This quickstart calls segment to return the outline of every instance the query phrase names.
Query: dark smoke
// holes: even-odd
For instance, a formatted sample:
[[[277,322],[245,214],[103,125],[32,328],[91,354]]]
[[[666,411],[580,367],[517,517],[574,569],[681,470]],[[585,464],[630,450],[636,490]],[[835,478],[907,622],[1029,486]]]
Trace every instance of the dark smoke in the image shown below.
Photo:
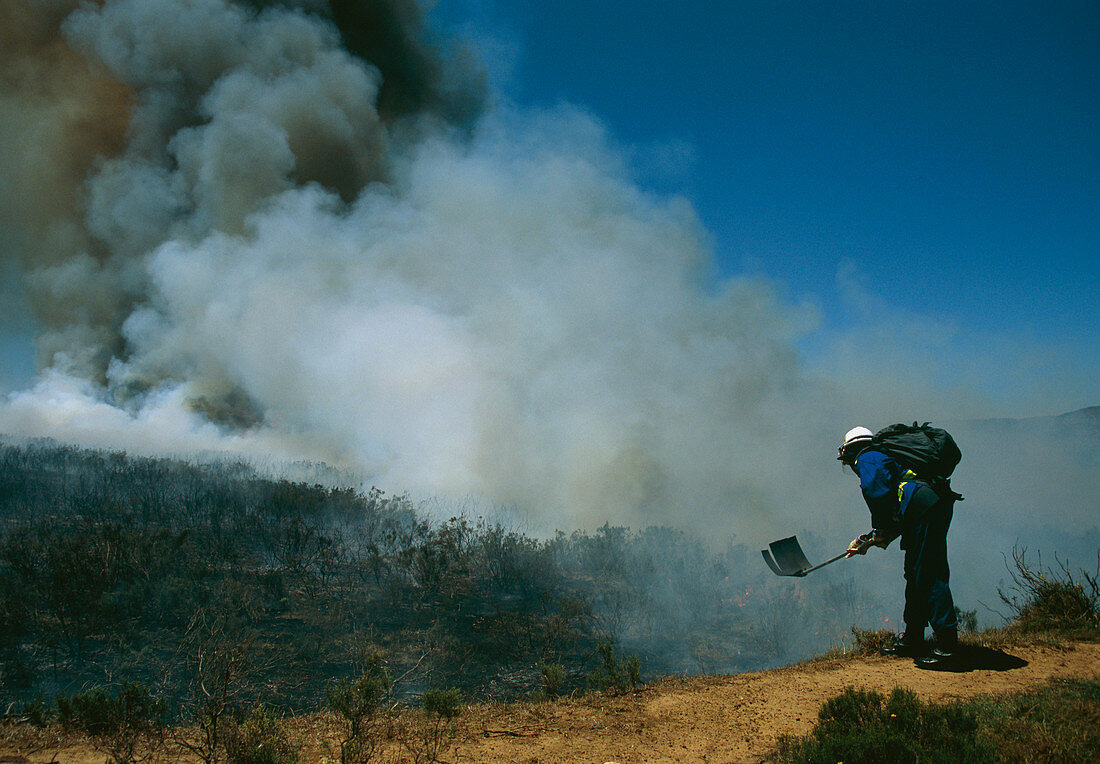
[[[65,278],[76,271],[111,270],[111,251],[92,236],[83,218],[87,208],[84,182],[103,160],[122,153],[135,92],[111,77],[102,65],[75,52],[60,35],[61,22],[78,3],[72,2],[6,2],[0,6],[0,171],[4,182],[0,202],[0,256],[13,272],[29,274],[30,303],[36,320],[75,355],[85,355],[99,382],[109,357],[121,349],[119,334],[122,317],[132,300],[113,278],[97,282],[82,278]],[[34,275],[53,270],[58,278],[40,279]],[[44,363],[52,361],[51,343],[46,343]]]
[[[176,236],[196,237],[215,231],[244,233],[246,218],[279,192],[317,182],[350,202],[369,184],[390,178],[391,142],[422,118],[468,129],[486,101],[483,77],[474,59],[462,50],[451,55],[433,47],[419,6],[404,0],[353,3],[107,2],[84,6],[72,0],[9,0],[1,8],[0,172],[5,180],[0,216],[6,234],[0,255],[24,271],[35,318],[44,331],[39,340],[41,366],[67,370],[106,385],[109,363],[132,353],[121,327],[129,314],[150,297],[142,259],[161,242]]]
[[[469,129],[482,113],[487,101],[486,79],[473,53],[460,48],[448,59],[430,42],[422,10],[417,0],[391,0],[387,2],[364,2],[360,0],[330,0],[327,5],[347,47],[351,52],[376,66],[383,77],[378,99],[378,112],[385,122],[431,112],[447,122]]]

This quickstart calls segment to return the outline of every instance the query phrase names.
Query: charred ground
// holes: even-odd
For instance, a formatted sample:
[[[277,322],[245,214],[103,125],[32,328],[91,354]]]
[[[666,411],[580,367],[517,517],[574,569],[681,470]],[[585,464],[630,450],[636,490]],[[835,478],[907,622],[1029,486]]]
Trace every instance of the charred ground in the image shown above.
[[[428,519],[405,497],[265,477],[238,463],[205,464],[84,450],[38,441],[0,444],[0,661],[4,709],[97,686],[118,687],[131,681],[179,704],[215,665],[233,674],[235,694],[296,712],[319,707],[333,681],[355,675],[370,656],[381,656],[402,693],[416,696],[428,687],[459,686],[468,697],[508,699],[540,692],[547,676],[539,664],[560,675],[560,693],[584,688],[605,661],[598,648],[607,642],[618,660],[637,655],[643,677],[682,673],[737,672],[775,665],[809,654],[814,645],[836,642],[873,602],[849,579],[800,582],[794,593],[763,570],[756,551],[732,543],[717,551],[681,531],[659,526],[637,530],[611,526],[536,539],[481,518]],[[827,605],[828,618],[805,606],[809,598]]]

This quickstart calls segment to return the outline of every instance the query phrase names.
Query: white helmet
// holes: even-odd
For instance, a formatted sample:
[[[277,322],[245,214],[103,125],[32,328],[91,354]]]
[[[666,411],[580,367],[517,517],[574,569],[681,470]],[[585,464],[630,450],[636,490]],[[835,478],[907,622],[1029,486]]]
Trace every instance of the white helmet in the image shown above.
[[[843,443],[838,449],[838,454],[837,459],[847,463],[846,458],[849,454],[855,454],[861,445],[865,444],[869,445],[873,435],[872,431],[866,427],[858,426],[848,431],[845,435]]]
[[[847,446],[857,441],[871,440],[873,436],[872,431],[866,427],[858,426],[846,432],[843,442],[843,446]]]

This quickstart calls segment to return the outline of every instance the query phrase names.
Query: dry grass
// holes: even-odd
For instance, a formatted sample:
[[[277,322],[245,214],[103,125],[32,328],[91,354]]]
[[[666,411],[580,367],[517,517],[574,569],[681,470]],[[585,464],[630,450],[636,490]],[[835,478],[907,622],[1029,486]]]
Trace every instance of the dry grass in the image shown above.
[[[0,748],[22,752],[26,756],[35,756],[57,751],[70,746],[86,743],[85,736],[66,730],[55,724],[44,727],[33,726],[20,720],[4,720],[0,725]]]

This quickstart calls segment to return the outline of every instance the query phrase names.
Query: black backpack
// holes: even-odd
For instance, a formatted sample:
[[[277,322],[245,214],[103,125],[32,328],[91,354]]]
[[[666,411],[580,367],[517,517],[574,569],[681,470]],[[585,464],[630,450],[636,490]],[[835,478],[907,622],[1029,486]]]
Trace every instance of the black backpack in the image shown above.
[[[893,458],[901,465],[913,471],[919,477],[929,482],[938,493],[943,489],[960,498],[950,490],[949,478],[961,459],[961,451],[952,437],[946,430],[930,426],[928,422],[921,424],[915,422],[911,425],[894,424],[880,430],[873,435],[871,444]]]

